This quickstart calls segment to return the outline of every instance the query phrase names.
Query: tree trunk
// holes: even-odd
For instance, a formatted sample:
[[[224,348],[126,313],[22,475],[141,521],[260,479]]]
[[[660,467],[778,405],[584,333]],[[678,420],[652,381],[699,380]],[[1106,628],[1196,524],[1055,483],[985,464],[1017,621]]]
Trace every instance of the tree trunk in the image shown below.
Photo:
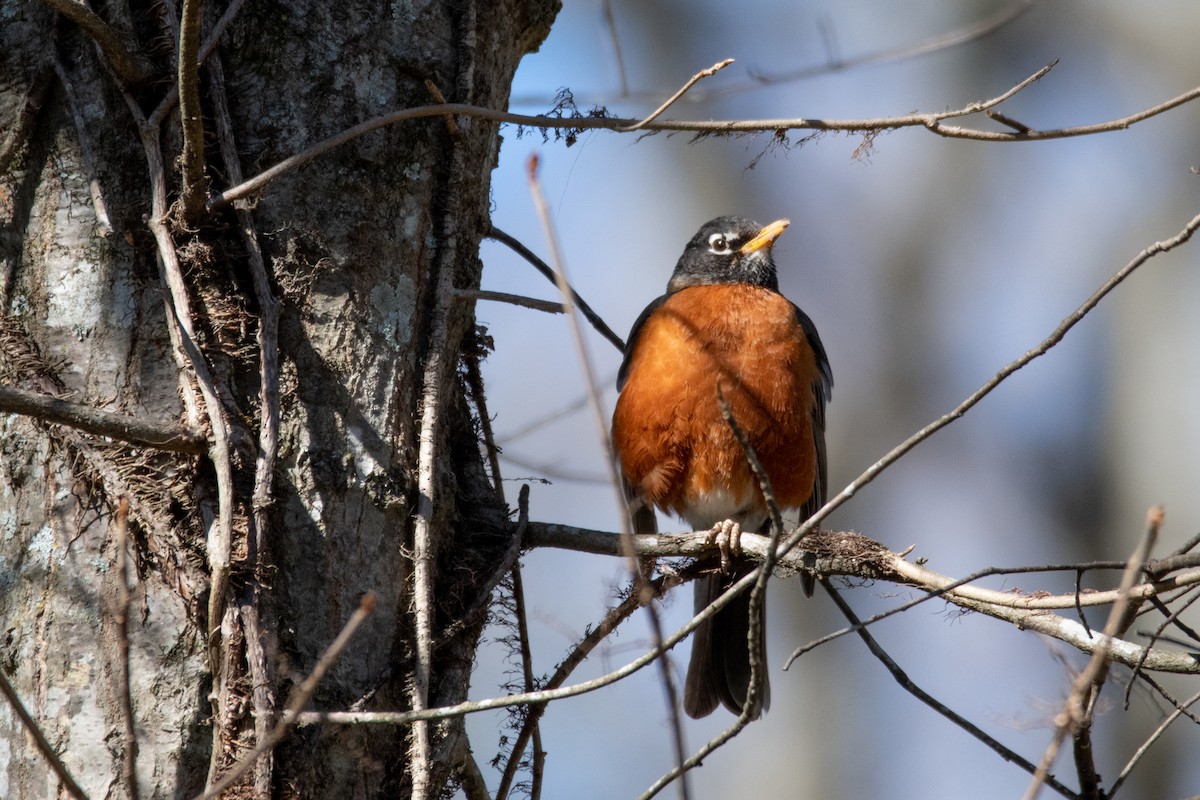
[[[480,453],[463,365],[482,347],[469,304],[447,290],[479,284],[478,241],[488,225],[489,178],[500,145],[497,125],[479,120],[431,118],[384,127],[331,151],[269,184],[250,208],[209,210],[185,222],[155,201],[155,149],[161,146],[169,200],[181,190],[174,159],[184,150],[178,105],[155,127],[140,126],[174,86],[180,24],[174,2],[111,3],[99,13],[144,73],[117,70],[79,25],[30,0],[0,0],[0,382],[172,428],[184,423],[209,437],[205,453],[167,452],[24,416],[0,415],[0,668],[65,764],[91,798],[127,795],[116,509],[121,496],[130,502],[128,551],[136,572],[127,638],[140,796],[181,797],[197,793],[253,747],[368,591],[378,605],[323,683],[313,705],[328,710],[410,708],[416,655],[413,551],[432,559],[433,640],[471,606],[505,548],[505,510],[492,492]],[[208,186],[215,193],[363,120],[393,110],[444,100],[504,109],[516,64],[548,33],[557,0],[437,0],[411,3],[247,3],[199,74]],[[377,797],[411,792],[409,729],[303,727],[241,782],[258,797]],[[59,797],[58,780],[8,704],[0,704],[0,797]],[[481,614],[433,651],[427,702],[442,705],[465,700]],[[461,721],[432,729],[431,795],[453,782],[468,750]],[[184,298],[172,293],[161,230],[178,253]],[[203,9],[202,40],[226,8],[218,2]],[[201,352],[187,354],[188,325]],[[421,461],[436,467],[422,484]],[[429,545],[413,540],[421,523]]]

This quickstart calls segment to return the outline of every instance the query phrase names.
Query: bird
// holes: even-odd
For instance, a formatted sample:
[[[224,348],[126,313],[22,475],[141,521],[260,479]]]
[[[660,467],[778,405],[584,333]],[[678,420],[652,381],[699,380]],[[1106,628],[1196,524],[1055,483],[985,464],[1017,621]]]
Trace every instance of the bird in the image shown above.
[[[719,407],[718,390],[763,468],[780,511],[797,510],[805,520],[826,502],[825,408],[834,382],[825,350],[811,318],[781,294],[772,248],[790,222],[783,218],[764,226],[744,217],[722,216],[705,223],[685,246],[663,293],[643,310],[632,327],[617,378],[618,396],[611,427],[613,452],[627,492],[635,532],[653,532],[655,509],[680,517],[696,530],[707,530],[722,547],[723,563],[728,550],[737,556],[740,532],[769,532],[769,506],[743,450]],[[750,703],[749,590],[696,628],[684,689],[684,711],[694,719],[708,716],[719,706],[758,718],[769,706],[769,687],[764,670],[757,702]],[[697,614],[754,567],[737,557],[724,567],[698,577],[693,594]],[[766,662],[765,635],[759,635],[758,665]],[[804,588],[811,595],[812,578],[808,575]],[[765,603],[758,608],[765,622]]]

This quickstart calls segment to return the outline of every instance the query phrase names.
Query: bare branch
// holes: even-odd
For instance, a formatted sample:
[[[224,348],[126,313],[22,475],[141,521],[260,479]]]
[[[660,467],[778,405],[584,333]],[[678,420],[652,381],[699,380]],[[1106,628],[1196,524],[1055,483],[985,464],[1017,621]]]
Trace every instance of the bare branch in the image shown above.
[[[321,655],[312,671],[293,691],[282,717],[266,738],[256,743],[256,747],[231,768],[229,772],[194,800],[214,800],[235,783],[255,762],[259,757],[275,748],[297,722],[303,710],[311,700],[324,676],[340,656],[361,624],[373,613],[376,603],[374,592],[367,592],[362,598],[358,607],[334,640]]]
[[[215,49],[226,29],[240,11],[246,0],[232,0],[218,21],[213,25],[212,29],[200,48],[198,56],[198,64],[204,64]],[[163,99],[147,119],[146,124],[153,128],[158,128],[179,99],[179,82],[175,81]],[[241,172],[239,168],[237,179],[230,175],[231,180],[240,181]]]
[[[559,314],[564,313],[564,308],[561,302],[543,300],[516,294],[478,289],[455,289],[454,296],[459,299],[466,300],[482,300],[498,302],[514,305],[553,314]]]
[[[825,578],[820,582],[843,614],[852,624],[870,651],[888,670],[899,685],[918,699],[992,749],[1005,760],[1017,765],[1031,773],[1035,773],[1039,770],[1034,764],[1004,745],[971,722],[939,701],[912,681],[904,671],[878,643],[861,622],[846,601]],[[1076,798],[1077,794],[1050,776],[1044,774],[1041,779],[1065,797]]]
[[[64,789],[78,800],[88,800],[88,796],[71,775],[38,725],[24,706],[16,692],[9,682],[4,670],[0,668],[0,690],[20,720],[26,731],[60,780]]]
[[[695,74],[678,90],[652,113],[640,121],[631,125],[616,129],[620,132],[632,132],[643,129],[650,123],[661,115],[699,81],[712,75],[734,63],[735,59],[727,58]]]
[[[137,779],[137,762],[138,748],[131,688],[128,624],[128,613],[130,601],[127,560],[127,542],[129,503],[123,496],[119,502],[115,519],[116,537],[116,576],[118,581],[117,606],[115,617],[117,632],[120,706],[124,725],[124,746],[123,771],[130,800],[139,800],[140,794]]]
[[[183,143],[180,158],[182,171],[180,205],[185,218],[193,219],[204,209],[206,197],[206,185],[203,120],[200,100],[198,52],[201,22],[201,0],[183,0],[180,29],[178,68],[179,103]]]
[[[614,14],[613,14],[611,0],[603,0],[603,10],[606,24],[612,44],[614,57],[618,73],[620,90],[620,97],[628,97],[629,90],[627,76]]]
[[[859,68],[911,59],[937,52],[980,39],[1012,22],[1031,8],[1035,0],[1020,0],[1007,7],[1002,8],[991,16],[945,34],[940,34],[916,44],[886,49],[847,59],[832,57],[823,65],[779,73],[751,73],[756,85],[776,85]],[[721,88],[711,94],[722,95],[745,90],[746,86]]]
[[[80,111],[75,88],[68,74],[58,58],[54,58],[54,70],[63,89],[75,126],[83,170],[87,177],[96,220],[96,231],[103,237],[110,237],[113,232],[97,173],[95,156],[91,141],[92,133]]]
[[[268,735],[270,722],[276,712],[270,663],[264,648],[262,588],[266,534],[270,527],[269,511],[272,504],[275,468],[278,452],[280,403],[278,335],[280,304],[272,288],[267,266],[252,215],[243,203],[236,203],[234,210],[245,247],[259,313],[257,336],[259,355],[259,418],[254,490],[252,497],[251,531],[247,543],[247,555],[256,579],[245,591],[240,610],[246,634],[246,660],[252,680],[251,694],[254,707],[255,742],[261,741]],[[209,64],[210,90],[217,135],[225,172],[235,181],[241,180],[242,172],[227,100],[222,61],[215,55]],[[255,795],[258,800],[270,798],[274,765],[273,754],[267,753],[257,761],[255,767]],[[209,45],[244,0],[235,0],[211,34]]]
[[[152,73],[152,67],[146,60],[127,48],[127,44],[115,30],[84,3],[73,0],[43,0],[44,3],[72,21],[93,39],[107,58],[117,76],[128,84],[138,84],[148,79]]]
[[[609,436],[608,416],[603,408],[595,371],[573,304],[573,291],[569,283],[554,228],[538,177],[538,156],[534,153],[527,162],[527,176],[533,201],[550,249],[554,275],[562,297],[568,323],[597,430],[597,434],[609,473],[611,487],[615,494],[617,508],[621,510],[622,541],[625,545],[625,558],[635,589],[635,595],[640,599],[651,627],[653,641],[661,657],[659,663],[672,729],[676,758],[682,763],[685,753],[681,719],[672,669],[663,644],[663,631],[660,617],[652,602],[655,595],[649,579],[649,568],[644,573],[630,543],[633,535],[627,500]],[[680,784],[681,798],[688,800],[688,788],[686,782]]]
[[[1176,704],[1175,709],[1162,720],[1158,726],[1134,753],[1111,786],[1106,796],[1108,798],[1114,797],[1126,779],[1133,769],[1145,755],[1153,744],[1163,735],[1168,727],[1186,713],[1186,709],[1200,701],[1200,693],[1196,693],[1181,704]]]
[[[486,236],[504,244],[521,256],[553,284],[557,281],[554,270],[517,239],[492,225]],[[575,305],[597,332],[609,341],[620,352],[624,351],[624,340],[614,332],[607,324],[572,287],[570,296]]]
[[[946,120],[984,112],[1003,102],[1042,77],[1052,68],[1051,63],[1001,95],[954,110],[852,120],[808,118],[793,118],[746,120],[654,120],[644,125],[642,131],[691,132],[712,135],[763,133],[774,135],[793,130],[838,131],[852,133],[876,133],[895,129],[923,127],[943,137],[995,142],[1022,142],[1075,137],[1127,129],[1134,124],[1166,112],[1200,97],[1199,87],[1152,107],[1125,117],[1095,124],[1047,130],[1011,131],[992,131],[945,125]],[[601,117],[557,117],[516,114],[467,104],[448,103],[406,109],[379,116],[352,127],[272,166],[258,175],[211,198],[208,205],[211,210],[256,193],[272,180],[303,165],[329,151],[379,128],[405,121],[452,114],[542,129],[595,130],[621,131],[641,120]]]
[[[64,425],[93,434],[166,451],[192,453],[203,453],[209,444],[200,433],[188,427],[166,423],[157,424],[43,394],[7,386],[0,386],[0,411],[30,416],[47,422]]]
[[[1200,658],[1188,653],[1176,653],[1142,647],[1123,640],[1106,641],[1074,620],[1047,611],[1076,608],[1076,594],[1061,595],[1003,592],[966,585],[907,560],[879,544],[853,532],[812,531],[807,522],[795,530],[807,532],[803,547],[779,553],[779,564],[792,572],[810,569],[824,576],[839,575],[906,584],[937,595],[954,604],[1061,640],[1085,653],[1092,654],[1103,640],[1111,658],[1130,667],[1145,657],[1145,668],[1158,671],[1200,674]],[[547,546],[622,557],[623,553],[618,534],[536,522],[529,523],[525,544],[532,547]],[[709,557],[719,554],[705,532],[677,534],[645,534],[632,537],[637,556],[668,557],[672,556]],[[1200,585],[1200,567],[1133,586],[1127,596],[1138,601],[1185,586]],[[752,534],[742,535],[742,554],[760,560],[766,558],[770,539]],[[1113,604],[1121,596],[1119,589],[1084,594],[1077,601],[1089,606]],[[752,574],[736,584],[722,597],[735,595],[753,580]]]
[[[1049,771],[1067,734],[1078,735],[1086,731],[1092,720],[1095,699],[1108,673],[1108,652],[1115,637],[1123,633],[1133,619],[1133,615],[1127,613],[1133,598],[1131,591],[1157,539],[1163,516],[1162,508],[1153,508],[1148,514],[1146,531],[1122,576],[1117,597],[1111,608],[1101,640],[1095,648],[1087,665],[1075,679],[1063,710],[1055,717],[1055,731],[1029,786],[1024,796],[1025,800],[1035,800],[1042,785],[1049,782]],[[1086,755],[1086,763],[1077,765],[1081,774],[1081,784],[1094,790],[1097,778],[1091,759],[1090,735],[1082,748],[1077,747],[1076,753]]]

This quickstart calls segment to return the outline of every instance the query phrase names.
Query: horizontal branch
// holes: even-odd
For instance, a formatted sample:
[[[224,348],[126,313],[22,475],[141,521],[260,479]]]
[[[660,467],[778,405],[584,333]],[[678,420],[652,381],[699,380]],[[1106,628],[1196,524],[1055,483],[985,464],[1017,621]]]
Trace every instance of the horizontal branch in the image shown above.
[[[841,576],[893,582],[936,594],[955,605],[1060,639],[1085,653],[1092,653],[1106,639],[1076,621],[1054,614],[1052,610],[1112,604],[1119,596],[1118,590],[1056,595],[1034,592],[1003,592],[969,585],[916,564],[858,533],[818,531],[804,538],[800,545],[779,559],[780,567],[795,571],[812,570],[823,576]],[[530,547],[551,547],[622,557],[621,534],[546,523],[530,522],[524,543]],[[633,537],[637,556],[672,557],[702,557],[719,555],[719,549],[709,541],[707,532],[675,534],[644,534]],[[1112,659],[1132,667],[1145,657],[1143,665],[1150,669],[1167,672],[1200,673],[1200,659],[1191,654],[1150,650],[1116,638],[1105,643]],[[1147,599],[1182,587],[1200,584],[1200,556],[1192,560],[1190,569],[1131,587],[1128,596],[1131,600]],[[746,556],[760,561],[766,557],[769,538],[743,533],[742,548]]]
[[[203,453],[208,447],[206,439],[198,432],[178,424],[148,422],[134,417],[105,411],[86,405],[65,400],[40,393],[0,385],[0,413],[13,413],[34,417],[44,421],[68,426],[93,434],[104,436],[138,445],[174,452]]]
[[[434,104],[395,111],[363,122],[312,146],[214,197],[209,202],[209,209],[213,210],[258,192],[273,179],[306,163],[329,151],[377,129],[404,121],[455,115],[548,130],[597,130],[651,132],[688,132],[706,135],[725,135],[759,133],[777,134],[798,130],[868,133],[914,127],[927,129],[943,137],[995,142],[1034,141],[1074,137],[1121,130],[1200,98],[1200,87],[1126,117],[1088,125],[1042,130],[1023,125],[1015,130],[995,131],[946,125],[947,120],[983,113],[999,105],[1047,74],[1055,64],[1050,64],[994,98],[969,104],[959,109],[860,119],[785,118],[750,120],[713,120],[633,119],[599,116],[555,116],[518,114],[462,103]]]

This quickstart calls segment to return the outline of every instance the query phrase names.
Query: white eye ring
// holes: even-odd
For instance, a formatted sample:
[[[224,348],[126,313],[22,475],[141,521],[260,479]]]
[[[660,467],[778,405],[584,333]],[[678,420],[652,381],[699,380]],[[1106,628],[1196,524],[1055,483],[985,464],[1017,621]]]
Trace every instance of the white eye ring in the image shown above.
[[[715,254],[724,255],[731,253],[732,249],[729,244],[728,239],[726,234],[716,233],[710,236],[708,240],[711,252]]]

